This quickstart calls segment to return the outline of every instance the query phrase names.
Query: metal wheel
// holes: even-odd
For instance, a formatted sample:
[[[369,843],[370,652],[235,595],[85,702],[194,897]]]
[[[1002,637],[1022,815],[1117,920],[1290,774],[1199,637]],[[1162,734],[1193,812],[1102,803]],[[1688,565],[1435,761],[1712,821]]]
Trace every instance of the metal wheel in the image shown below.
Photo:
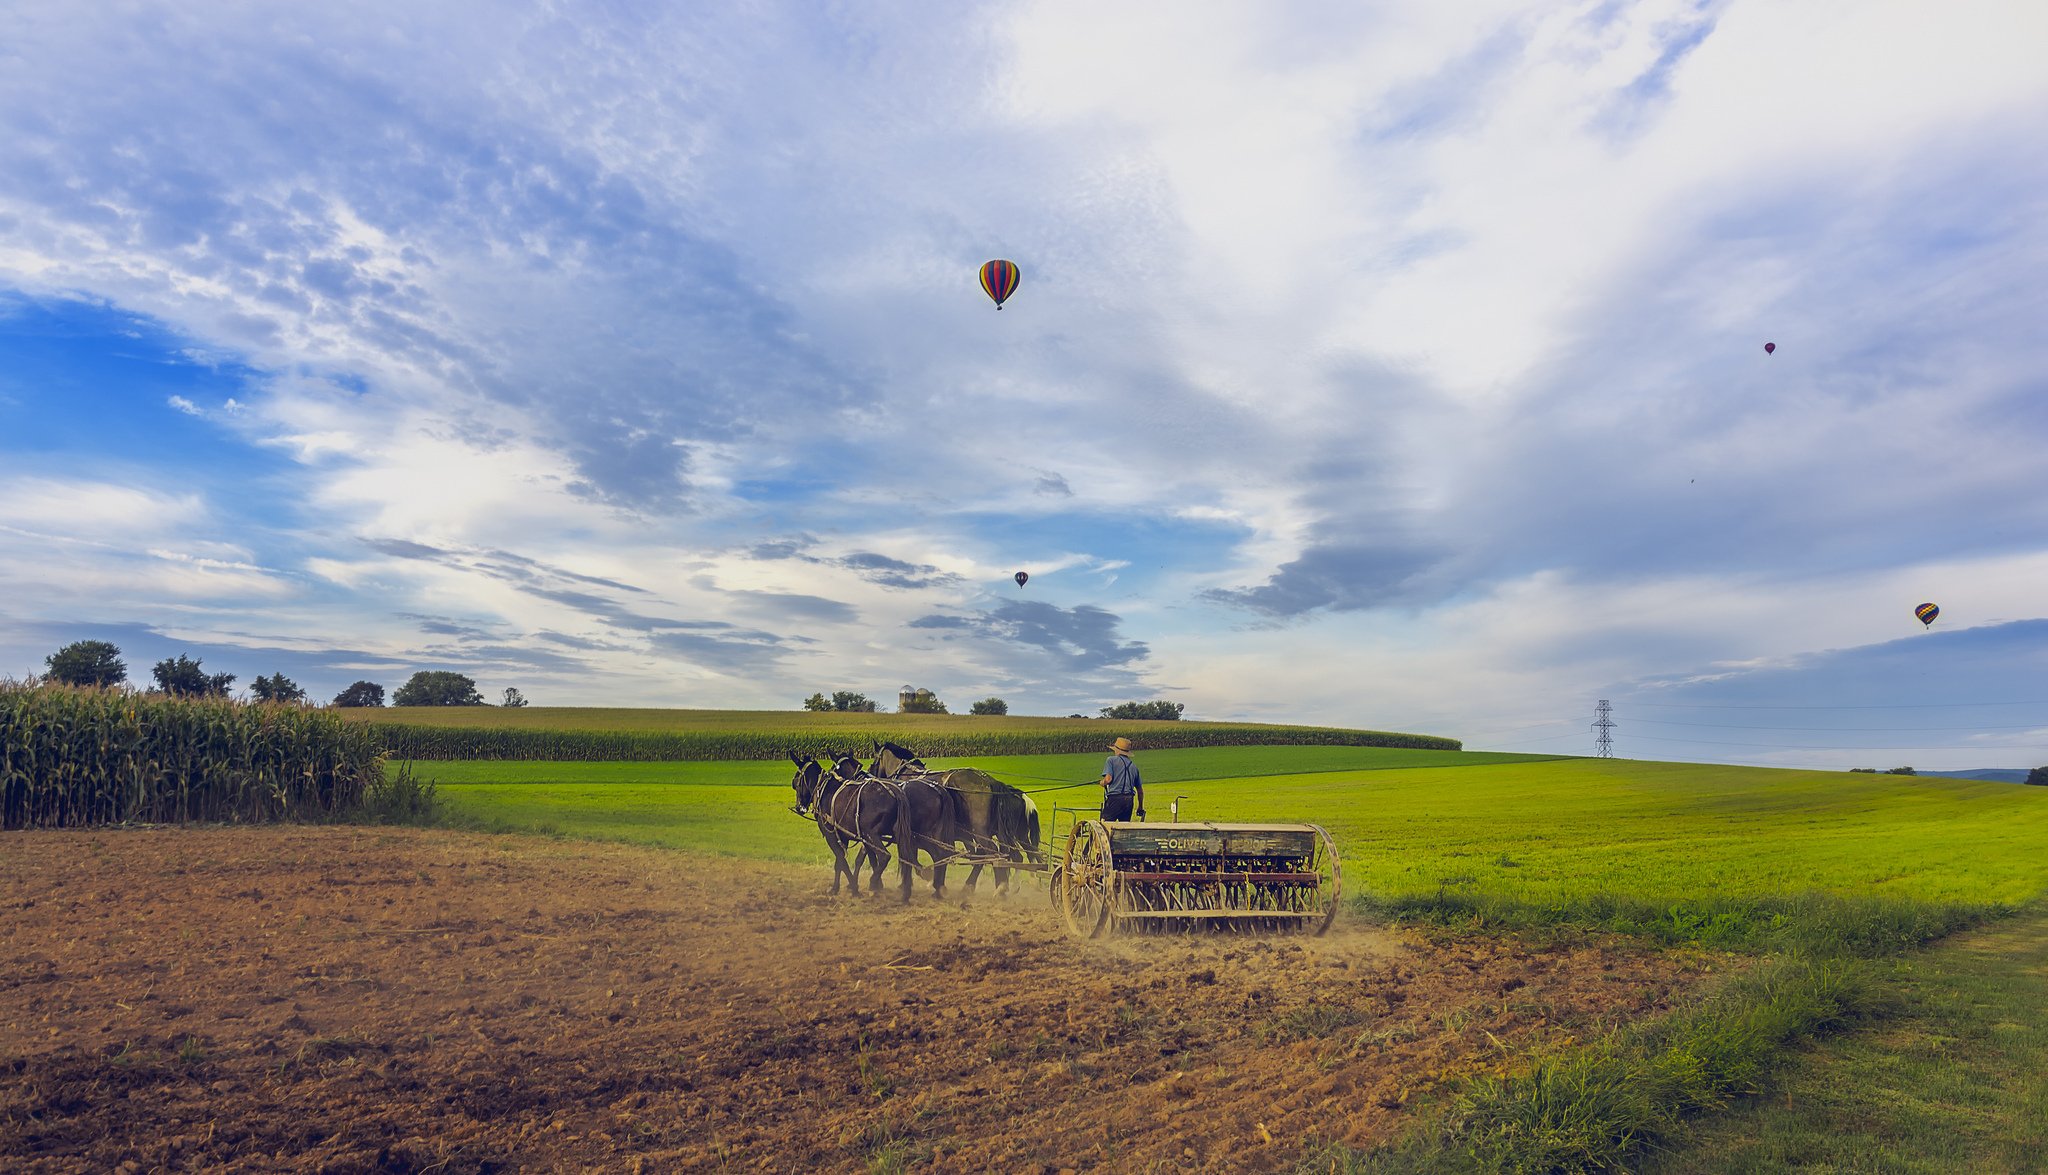
[[[1097,938],[1108,925],[1114,896],[1114,867],[1107,832],[1097,820],[1076,823],[1071,831],[1061,871],[1063,877],[1058,887],[1061,907],[1071,933],[1086,938]]]
[[[1332,925],[1340,903],[1342,878],[1340,861],[1334,841],[1321,825],[1310,825],[1315,831],[1320,843],[1320,849],[1315,862],[1315,870],[1323,877],[1318,887],[1318,900],[1324,904],[1324,913],[1320,922],[1311,922],[1311,932],[1318,937],[1324,934]]]

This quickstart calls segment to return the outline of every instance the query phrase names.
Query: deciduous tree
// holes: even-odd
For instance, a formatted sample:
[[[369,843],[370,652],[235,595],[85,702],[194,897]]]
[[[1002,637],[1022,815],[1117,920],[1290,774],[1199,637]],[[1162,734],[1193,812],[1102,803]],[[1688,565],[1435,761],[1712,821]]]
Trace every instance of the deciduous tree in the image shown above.
[[[281,672],[271,677],[260,676],[253,680],[250,687],[252,696],[259,702],[284,703],[299,703],[305,700],[306,692]]]
[[[221,674],[209,675],[203,672],[202,661],[181,654],[174,659],[166,659],[153,666],[152,675],[160,691],[166,694],[191,697],[225,696],[235,678],[236,674]]]
[[[1008,711],[1007,703],[1001,698],[993,696],[973,703],[970,708],[970,714],[977,715],[1004,716]]]
[[[1105,718],[1129,720],[1157,720],[1176,721],[1181,719],[1185,704],[1160,700],[1148,702],[1129,702],[1101,709],[1101,716]]]
[[[418,671],[392,697],[392,705],[400,707],[427,706],[481,706],[486,704],[478,691],[473,678],[451,671]]]
[[[109,642],[97,640],[81,640],[68,645],[46,658],[49,679],[67,685],[86,687],[111,687],[121,684],[126,678],[126,665],[120,658],[120,650]]]
[[[899,712],[908,713],[943,714],[950,713],[944,703],[929,689],[919,688],[899,705]]]
[[[502,705],[507,708],[523,708],[529,704],[519,689],[507,687],[503,692],[502,699]]]
[[[347,708],[370,707],[380,707],[384,706],[385,690],[381,685],[367,681],[357,681],[336,695],[333,701],[334,706]]]

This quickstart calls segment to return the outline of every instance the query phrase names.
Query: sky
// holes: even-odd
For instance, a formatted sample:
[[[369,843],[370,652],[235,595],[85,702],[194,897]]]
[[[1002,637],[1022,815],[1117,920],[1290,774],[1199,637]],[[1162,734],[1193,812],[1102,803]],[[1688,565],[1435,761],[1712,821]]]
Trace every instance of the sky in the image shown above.
[[[134,676],[178,653],[241,679],[282,671],[316,696],[445,668],[543,704],[792,709],[814,691],[932,688],[957,711],[993,694],[1019,713],[1089,713],[1123,700],[1173,699],[1192,717],[1307,722],[1452,735],[1472,748],[1591,753],[1595,701],[1612,701],[1618,756],[1788,766],[1954,769],[2048,764],[2048,122],[2048,7],[2005,0],[1748,2],[657,4],[602,2],[307,5],[15,0],[0,48],[0,676],[27,676],[70,640],[113,640]],[[998,256],[1020,266],[1021,288],[996,310],[975,271]]]

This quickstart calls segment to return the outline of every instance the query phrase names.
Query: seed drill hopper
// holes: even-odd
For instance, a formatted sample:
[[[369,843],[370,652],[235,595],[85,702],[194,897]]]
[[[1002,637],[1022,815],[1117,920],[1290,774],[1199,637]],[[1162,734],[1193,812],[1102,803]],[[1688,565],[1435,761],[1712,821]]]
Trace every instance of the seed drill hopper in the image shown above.
[[[1335,917],[1341,885],[1340,865],[1335,845],[1323,827],[1311,824],[1138,823],[1079,820],[1071,828],[1054,879],[1052,894],[1073,933],[1091,938],[1107,934],[1187,929],[1324,933]]]

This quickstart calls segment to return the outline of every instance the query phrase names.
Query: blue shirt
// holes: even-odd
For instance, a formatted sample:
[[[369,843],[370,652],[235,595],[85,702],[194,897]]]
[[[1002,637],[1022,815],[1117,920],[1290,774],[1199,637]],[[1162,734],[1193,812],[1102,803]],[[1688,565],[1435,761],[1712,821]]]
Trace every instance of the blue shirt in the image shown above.
[[[1110,777],[1106,789],[1106,795],[1118,795],[1135,794],[1142,785],[1139,769],[1133,760],[1125,756],[1112,754],[1107,761],[1103,772]]]

